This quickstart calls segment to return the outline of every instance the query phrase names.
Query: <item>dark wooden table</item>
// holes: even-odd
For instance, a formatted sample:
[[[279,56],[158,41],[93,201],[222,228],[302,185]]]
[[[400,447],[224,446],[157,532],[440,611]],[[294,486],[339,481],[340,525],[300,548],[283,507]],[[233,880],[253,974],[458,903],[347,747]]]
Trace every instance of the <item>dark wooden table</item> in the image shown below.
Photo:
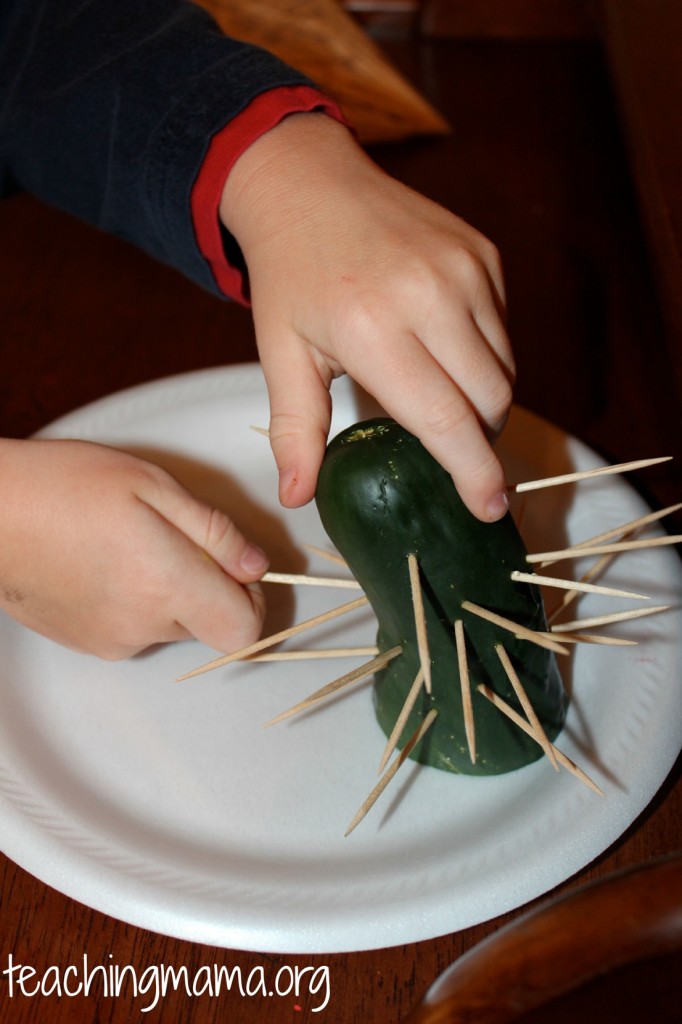
[[[377,149],[376,158],[394,173],[463,215],[497,241],[506,262],[511,328],[519,365],[517,401],[580,437],[613,462],[663,453],[677,456],[677,461],[631,479],[655,507],[682,499],[680,396],[666,357],[667,345],[654,278],[638,218],[638,207],[600,47],[591,41],[470,42],[388,40],[387,47],[455,125],[450,138],[418,141]],[[220,302],[134,250],[22,195],[0,205],[0,432],[22,438],[59,415],[113,391],[173,373],[256,358],[249,312]],[[88,997],[8,996],[6,976],[0,975],[0,1022],[117,1022],[147,1020],[275,1024],[318,1019],[330,1024],[386,1024],[400,1021],[445,966],[524,909],[457,933],[402,947],[343,955],[295,957],[209,948],[147,932],[92,911],[39,882],[5,858],[0,858],[0,971],[9,957],[42,969],[90,960],[133,964],[139,974],[149,965],[239,964],[245,976],[255,966],[328,965],[331,993],[325,1011],[313,1015],[316,1000],[170,995],[152,1013],[140,1012],[149,1000],[125,990],[116,999],[93,990]],[[649,807],[618,841],[559,891],[680,848],[682,787],[678,763]]]

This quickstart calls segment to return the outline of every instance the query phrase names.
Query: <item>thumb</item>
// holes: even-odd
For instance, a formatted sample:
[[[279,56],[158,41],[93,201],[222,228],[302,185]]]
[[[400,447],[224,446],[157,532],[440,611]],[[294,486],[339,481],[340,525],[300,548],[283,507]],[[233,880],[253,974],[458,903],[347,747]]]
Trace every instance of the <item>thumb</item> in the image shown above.
[[[171,599],[171,617],[180,629],[218,650],[232,651],[254,641],[260,633],[265,615],[265,600],[260,586],[257,582],[267,569],[268,561],[264,552],[245,537],[227,514],[199,500],[163,470],[159,470],[152,485],[139,487],[138,497],[168,524],[178,541],[173,549],[177,552],[176,576]]]
[[[248,584],[259,580],[268,568],[268,557],[262,549],[247,538],[225,512],[203,502],[188,491],[172,477],[161,470],[157,478],[157,485],[149,488],[143,486],[137,496],[209,556],[226,573],[239,583]]]
[[[264,346],[265,354],[261,354],[261,362],[268,389],[270,404],[270,442],[279,473],[279,497],[282,505],[292,508],[306,504],[314,496],[319,469],[325,451],[331,419],[331,401],[329,390],[332,374],[326,367],[321,373],[310,350],[299,340],[298,344],[287,346],[281,345],[270,351]]]

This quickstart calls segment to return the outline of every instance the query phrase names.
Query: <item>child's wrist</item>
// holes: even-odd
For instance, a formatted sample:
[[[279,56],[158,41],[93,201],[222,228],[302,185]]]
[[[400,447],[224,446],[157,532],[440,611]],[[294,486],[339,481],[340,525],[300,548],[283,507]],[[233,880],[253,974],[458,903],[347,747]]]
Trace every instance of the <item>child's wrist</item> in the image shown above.
[[[342,172],[343,161],[356,157],[361,152],[348,128],[323,112],[294,112],[253,142],[235,163],[224,186],[219,205],[220,221],[234,236],[242,247],[247,246],[252,229],[269,222],[273,214],[278,216],[296,202],[305,190],[312,195],[326,184],[331,184]]]

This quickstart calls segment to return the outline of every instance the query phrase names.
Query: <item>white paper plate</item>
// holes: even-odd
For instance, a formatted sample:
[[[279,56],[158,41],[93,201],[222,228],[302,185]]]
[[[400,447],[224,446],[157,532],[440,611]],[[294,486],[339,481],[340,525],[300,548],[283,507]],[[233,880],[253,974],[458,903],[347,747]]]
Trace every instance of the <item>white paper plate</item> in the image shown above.
[[[175,677],[215,654],[193,641],[157,650],[125,663],[107,663],[71,653],[3,618],[1,626],[0,808],[4,852],[52,887],[102,912],[161,933],[227,947],[296,953],[361,950],[432,938],[491,918],[543,894],[584,866],[616,839],[650,801],[675,760],[682,739],[680,654],[682,574],[677,554],[666,548],[620,556],[606,579],[651,594],[656,603],[672,603],[672,610],[617,630],[642,641],[638,647],[581,647],[569,665],[572,709],[558,745],[604,788],[603,799],[545,761],[503,777],[464,779],[408,763],[362,825],[345,840],[344,829],[373,785],[384,738],[374,720],[368,684],[324,708],[266,731],[261,724],[356,662],[232,665],[181,684]],[[273,569],[303,569],[303,543],[326,544],[314,507],[284,513],[277,504],[275,471],[267,442],[249,427],[268,424],[267,399],[257,365],[201,372],[161,381],[104,399],[57,422],[43,436],[94,439],[148,453],[207,499],[229,505],[273,555]],[[546,550],[568,539],[578,541],[645,511],[643,502],[621,477],[528,495],[522,529],[531,548]],[[504,439],[503,453],[512,480],[600,464],[594,453],[544,422],[516,409]],[[346,599],[340,591],[272,589],[271,626],[278,628]],[[321,646],[373,642],[373,618],[366,610],[310,639]],[[335,430],[365,414],[347,381],[335,385]],[[581,613],[605,609],[606,598],[580,599]],[[312,557],[311,570],[330,571]]]

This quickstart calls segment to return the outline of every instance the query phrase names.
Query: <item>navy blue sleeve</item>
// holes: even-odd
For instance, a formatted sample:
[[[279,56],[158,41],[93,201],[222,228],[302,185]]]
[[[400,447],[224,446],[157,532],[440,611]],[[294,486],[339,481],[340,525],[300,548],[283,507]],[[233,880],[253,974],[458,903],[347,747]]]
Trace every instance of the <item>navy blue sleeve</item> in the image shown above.
[[[306,78],[261,49],[226,37],[204,11],[186,0],[4,0],[0,6],[0,196],[24,189],[108,232],[126,238],[161,261],[166,262],[211,291],[217,291],[213,277],[196,243],[190,209],[191,190],[212,137],[262,92],[281,86],[310,84]]]

